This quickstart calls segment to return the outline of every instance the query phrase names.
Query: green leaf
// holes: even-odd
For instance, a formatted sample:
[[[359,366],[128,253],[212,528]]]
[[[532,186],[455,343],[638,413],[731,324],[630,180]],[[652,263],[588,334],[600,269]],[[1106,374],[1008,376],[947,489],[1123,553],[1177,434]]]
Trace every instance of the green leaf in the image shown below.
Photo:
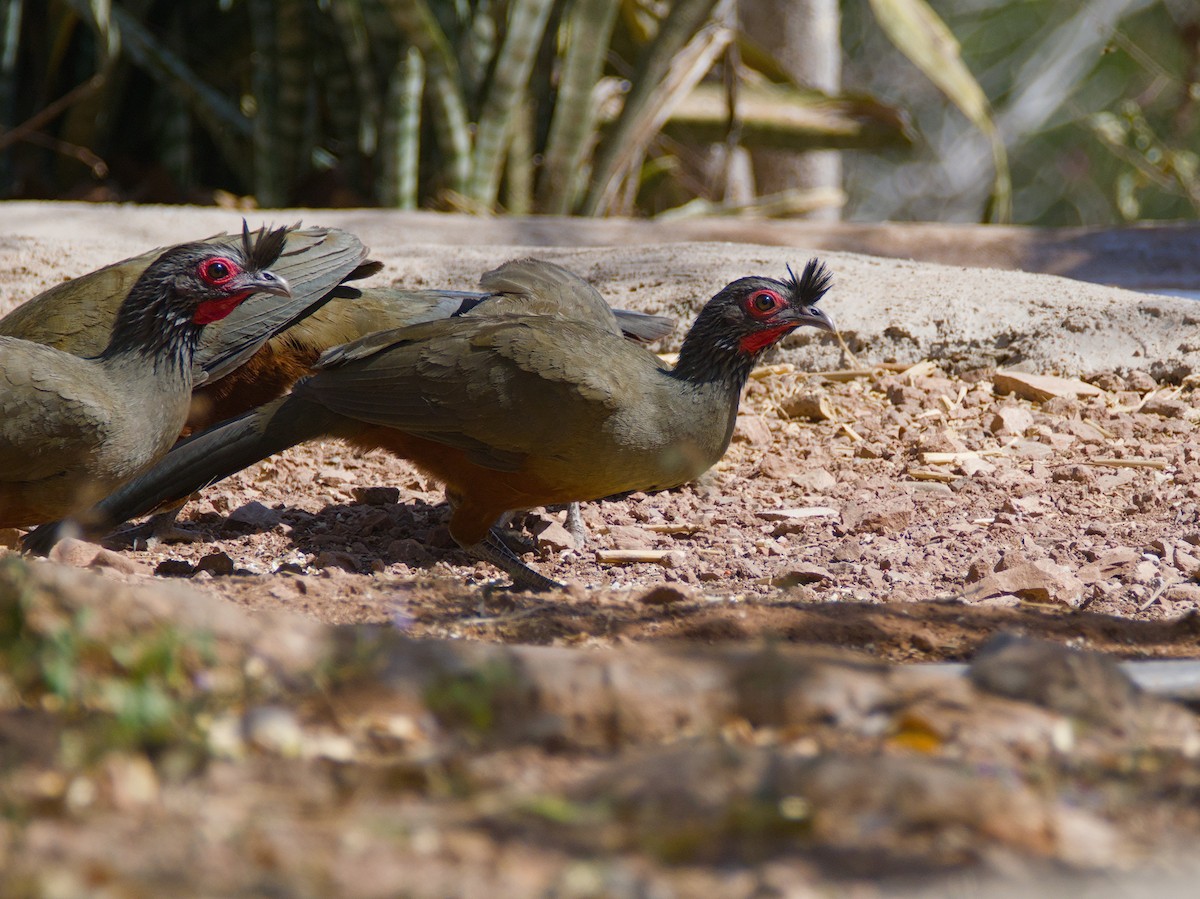
[[[931,80],[990,141],[993,157],[995,177],[990,204],[994,221],[1008,222],[1011,218],[1011,183],[1005,147],[994,123],[989,103],[982,89],[962,59],[960,45],[949,29],[924,0],[869,0],[876,19],[893,44]]]

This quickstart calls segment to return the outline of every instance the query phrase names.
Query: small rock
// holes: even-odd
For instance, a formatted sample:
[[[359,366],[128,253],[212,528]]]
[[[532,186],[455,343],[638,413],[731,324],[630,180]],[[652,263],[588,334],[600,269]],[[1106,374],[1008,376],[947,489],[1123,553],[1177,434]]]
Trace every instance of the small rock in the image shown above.
[[[1055,482],[1073,482],[1083,484],[1089,484],[1094,483],[1096,476],[1094,469],[1088,466],[1080,465],[1069,465],[1054,469],[1050,479]]]
[[[144,755],[112,754],[105,758],[102,767],[102,788],[112,806],[119,811],[128,812],[157,803],[160,795],[160,783],[154,767]]]
[[[49,560],[69,566],[82,568],[90,565],[102,548],[97,544],[92,543],[75,538],[67,538],[60,541],[53,546],[48,554]]]
[[[1173,558],[1173,566],[1188,577],[1194,577],[1200,567],[1200,559],[1193,555],[1181,549],[1176,548]]]
[[[660,585],[655,587],[648,592],[638,597],[638,601],[644,604],[662,606],[691,600],[693,597],[688,593],[677,587]]]
[[[1015,565],[1005,570],[995,572],[964,589],[963,600],[971,602],[1004,594],[1011,594],[1029,602],[1075,607],[1082,601],[1084,582],[1068,569],[1049,560],[1040,560]]]
[[[381,506],[395,504],[399,501],[400,492],[398,488],[385,486],[372,486],[368,487],[356,487],[351,489],[352,496],[360,503],[373,506]]]
[[[1087,445],[1106,445],[1111,442],[1108,437],[1093,425],[1087,422],[1075,419],[1067,419],[1055,424],[1056,430],[1063,434],[1069,435]]]
[[[1054,455],[1054,449],[1046,444],[1030,440],[1019,439],[1015,441],[1010,448],[1014,455],[1021,459],[1032,460],[1044,460]]]
[[[871,531],[877,533],[894,533],[902,530],[909,525],[915,512],[915,505],[910,497],[904,496],[890,499],[874,498],[859,500],[843,508],[842,513],[842,522],[845,529],[849,532]]]
[[[992,379],[996,392],[1002,394],[1010,393],[1035,402],[1044,402],[1055,397],[1066,396],[1101,396],[1104,391],[1097,387],[1079,380],[1046,375],[1037,375],[1011,371],[998,371],[993,374]]]
[[[295,757],[299,755],[303,744],[303,732],[295,715],[291,710],[281,706],[261,706],[249,710],[243,718],[242,725],[243,738],[248,743],[268,752],[287,757]]]
[[[271,509],[258,501],[252,501],[230,512],[227,518],[228,522],[259,528],[270,528],[278,524],[282,517],[280,512]]]
[[[1046,497],[1035,495],[1021,498],[1011,497],[1001,506],[1002,510],[1011,514],[1024,515],[1041,515],[1051,510]]]
[[[781,412],[791,419],[804,419],[814,421],[821,421],[833,419],[833,413],[826,397],[818,394],[801,393],[787,396],[780,405]]]
[[[1154,377],[1142,370],[1134,370],[1127,374],[1125,378],[1125,383],[1126,389],[1143,394],[1147,393],[1157,388],[1158,384]]]
[[[343,551],[325,550],[318,554],[313,563],[314,567],[321,569],[339,569],[350,572],[356,572],[358,568],[357,559],[349,553]]]
[[[232,574],[235,568],[232,558],[226,553],[221,551],[204,555],[196,564],[195,569],[196,573],[207,572],[214,576],[226,576]]]
[[[606,533],[611,541],[612,548],[626,550],[642,549],[653,545],[657,539],[657,535],[632,526],[622,525],[615,525],[608,528]]]
[[[552,519],[544,528],[537,533],[536,538],[539,549],[544,552],[559,552],[576,548],[575,539],[567,529],[559,522]]]
[[[1200,585],[1192,583],[1181,583],[1170,586],[1166,589],[1162,597],[1164,601],[1173,603],[1186,602],[1193,602],[1200,606]]]
[[[781,589],[788,589],[793,587],[825,581],[833,580],[835,576],[827,570],[819,566],[806,563],[802,563],[794,566],[785,573],[774,577],[771,581],[772,586]]]
[[[189,562],[182,559],[166,559],[159,563],[154,572],[156,575],[164,577],[188,577],[194,574],[197,569]]]
[[[748,443],[753,446],[765,446],[770,444],[773,438],[770,428],[762,416],[750,414],[739,414],[737,418],[737,424],[732,440],[736,442]]]
[[[989,431],[998,436],[1004,436],[1008,435],[1021,436],[1033,426],[1034,421],[1032,413],[1027,409],[1017,406],[1005,406],[998,409],[990,419],[987,426]]]
[[[423,543],[413,538],[405,538],[392,541],[387,548],[387,559],[398,561],[413,567],[426,567],[430,562],[432,557]]]
[[[797,487],[817,493],[825,492],[831,490],[837,486],[837,482],[830,472],[824,468],[815,468],[791,474],[791,482]]]
[[[1128,547],[1119,547],[1106,552],[1094,561],[1080,568],[1076,575],[1086,584],[1093,583],[1110,579],[1133,569],[1135,565],[1142,561],[1142,555],[1138,550]]]
[[[1164,399],[1156,398],[1150,400],[1143,405],[1141,411],[1145,413],[1157,415],[1166,418],[1186,418],[1192,407],[1188,404],[1178,399]]]
[[[956,466],[961,473],[967,477],[973,477],[980,474],[988,474],[996,472],[996,466],[982,458],[970,456],[962,459]]]
[[[1140,561],[1133,568],[1132,579],[1135,583],[1144,584],[1150,584],[1158,580],[1160,576],[1160,569],[1159,565],[1151,561]]]

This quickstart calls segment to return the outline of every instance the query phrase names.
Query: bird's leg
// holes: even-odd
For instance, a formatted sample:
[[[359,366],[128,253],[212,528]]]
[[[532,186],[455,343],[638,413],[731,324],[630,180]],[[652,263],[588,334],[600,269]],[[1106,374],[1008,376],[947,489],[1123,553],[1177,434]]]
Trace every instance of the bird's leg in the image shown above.
[[[491,529],[482,541],[462,547],[475,556],[494,565],[509,574],[516,589],[534,592],[544,592],[557,589],[563,589],[563,585],[538,573],[524,563],[505,543],[495,530]]]
[[[176,520],[183,508],[182,504],[172,509],[156,514],[142,524],[126,530],[117,535],[123,538],[130,538],[135,544],[140,538],[149,547],[161,542],[192,543],[202,541],[205,537],[196,531],[178,526]]]
[[[564,526],[574,541],[576,550],[582,549],[586,542],[588,533],[587,527],[582,517],[580,502],[572,502],[567,505]]]

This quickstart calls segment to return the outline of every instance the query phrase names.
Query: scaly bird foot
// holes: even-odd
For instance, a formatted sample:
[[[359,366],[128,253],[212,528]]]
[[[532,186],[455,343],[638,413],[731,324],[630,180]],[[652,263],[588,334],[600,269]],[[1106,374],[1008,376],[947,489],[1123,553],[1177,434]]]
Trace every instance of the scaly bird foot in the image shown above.
[[[117,533],[114,537],[131,541],[135,546],[140,542],[149,549],[161,543],[191,543],[200,542],[206,539],[200,532],[177,525],[176,521],[182,506],[155,515],[142,524]]]
[[[505,544],[498,533],[493,528],[482,542],[462,547],[475,556],[494,565],[509,574],[514,589],[532,592],[544,592],[552,590],[563,589],[564,585],[540,574],[525,564]]]

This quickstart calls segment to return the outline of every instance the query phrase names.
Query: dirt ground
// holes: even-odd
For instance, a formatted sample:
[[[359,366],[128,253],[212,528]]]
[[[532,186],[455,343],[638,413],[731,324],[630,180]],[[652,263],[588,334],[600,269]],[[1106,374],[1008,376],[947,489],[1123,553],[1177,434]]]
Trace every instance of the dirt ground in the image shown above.
[[[1104,659],[1186,659],[1200,655],[1200,409],[1190,371],[1132,364],[1043,382],[1024,369],[925,352],[896,363],[811,340],[810,365],[791,352],[768,359],[751,380],[729,454],[695,485],[583,504],[587,541],[575,547],[556,509],[516,517],[512,538],[530,565],[568,585],[560,594],[524,595],[452,545],[441,490],[401,460],[327,441],[293,449],[206,490],[182,514],[197,542],[149,546],[137,533],[59,547],[51,565],[0,552],[0,883],[13,896],[937,896],[1034,894],[1187,896],[1194,880],[1200,719],[1194,708],[1140,692]],[[967,677],[900,662],[971,662]]]
[[[564,513],[536,512],[517,519],[529,564],[569,585],[565,596],[516,594],[503,589],[507,579],[456,549],[444,525],[447,511],[441,491],[403,461],[381,452],[362,455],[334,441],[297,448],[207,490],[181,517],[199,542],[146,547],[138,535],[112,541],[124,568],[181,579],[251,609],[289,609],[331,624],[395,623],[411,635],[547,644],[614,645],[631,641],[715,642],[767,639],[854,649],[893,661],[964,660],[999,630],[1013,630],[1133,658],[1194,656],[1197,650],[1200,552],[1200,414],[1190,386],[1160,385],[1141,372],[1100,374],[1065,385],[1065,395],[1039,403],[1001,392],[987,370],[950,377],[933,365],[804,373],[787,364],[767,364],[751,380],[730,452],[700,483],[657,495],[638,494],[583,506],[589,537],[579,549],[559,525]],[[649,550],[655,562],[606,564],[608,550]]]

